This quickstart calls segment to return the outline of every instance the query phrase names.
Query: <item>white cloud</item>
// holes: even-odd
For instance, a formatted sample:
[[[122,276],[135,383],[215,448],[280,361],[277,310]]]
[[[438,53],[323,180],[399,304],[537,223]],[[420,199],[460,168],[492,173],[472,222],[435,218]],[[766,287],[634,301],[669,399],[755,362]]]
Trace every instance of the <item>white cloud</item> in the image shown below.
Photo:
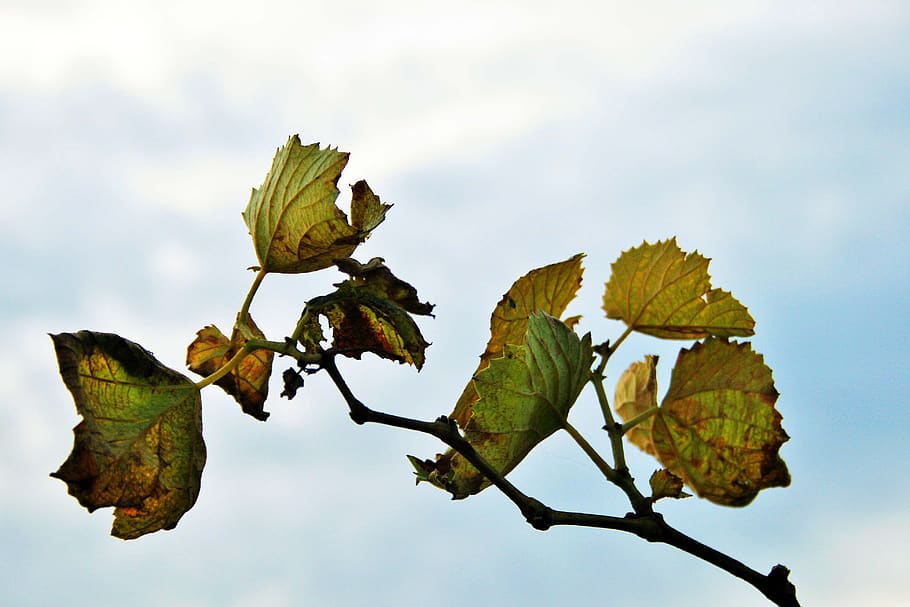
[[[513,557],[534,573],[510,567],[484,588],[541,602],[553,565],[532,560],[561,541],[575,557],[557,569],[583,586],[634,561],[680,564],[648,545],[640,561],[610,552],[624,540],[561,530],[524,544],[526,530],[507,502],[491,492],[455,506],[424,486],[412,493],[402,448],[427,457],[442,447],[385,429],[350,427],[337,394],[317,375],[294,402],[274,399],[268,426],[248,420],[216,389],[205,394],[206,436],[211,452],[200,502],[175,531],[125,546],[102,537],[111,520],[109,510],[90,518],[46,475],[66,454],[75,417],[42,331],[84,327],[118,332],[147,346],[165,363],[179,368],[192,331],[213,320],[226,330],[250,278],[241,268],[254,260],[239,213],[267,170],[275,148],[293,131],[353,153],[342,184],[367,177],[380,195],[399,205],[367,246],[440,307],[428,330],[431,365],[420,374],[386,363],[351,364],[351,386],[374,406],[429,418],[449,410],[483,347],[489,310],[510,282],[529,268],[587,249],[584,322],[605,331],[598,300],[612,258],[642,239],[680,234],[681,243],[713,257],[718,286],[735,290],[764,270],[774,277],[755,290],[789,281],[803,289],[807,273],[854,281],[837,262],[852,255],[867,266],[870,247],[896,245],[907,217],[898,187],[907,154],[900,115],[877,115],[900,53],[880,55],[894,43],[901,3],[834,3],[820,13],[804,4],[730,3],[645,4],[591,3],[413,3],[395,12],[383,3],[259,4],[28,1],[0,6],[5,33],[1,43],[0,86],[14,101],[3,107],[2,175],[15,191],[4,198],[4,241],[13,253],[14,312],[4,320],[11,345],[0,358],[3,482],[23,489],[2,497],[26,546],[49,547],[41,569],[67,575],[74,553],[50,535],[78,536],[80,560],[114,568],[122,585],[142,584],[172,567],[177,589],[160,588],[168,604],[210,605],[218,599],[192,592],[200,574],[243,606],[333,595],[350,552],[380,580],[385,598],[400,585],[404,604],[420,604],[408,583],[433,591],[436,577],[413,579],[426,560],[444,574],[480,575]],[[807,555],[794,575],[805,601],[890,607],[909,599],[897,566],[908,525],[892,519],[779,547],[782,560],[797,550]],[[271,277],[255,306],[257,321],[271,336],[287,329],[305,299],[338,278],[328,273],[313,279]],[[545,455],[563,454],[557,441],[542,447],[516,475],[555,499],[573,499],[548,483],[551,469],[564,476],[558,483],[600,508],[599,491],[562,473],[590,469],[584,460],[554,465]],[[791,375],[824,376],[808,355]],[[353,585],[336,604],[364,604]],[[868,447],[879,439],[851,436],[847,449]],[[781,321],[796,323],[817,311],[809,305]],[[732,579],[730,587],[762,604],[762,598]],[[473,565],[458,557],[488,543]],[[752,544],[750,523],[731,543]],[[214,281],[214,273],[238,284],[236,293]],[[792,267],[798,254],[811,254],[811,264]],[[508,510],[505,526],[486,509]],[[235,273],[213,266],[229,256]],[[650,345],[630,339],[625,345],[647,352]],[[125,566],[126,553],[149,567]],[[816,479],[794,479],[823,493]],[[70,575],[98,582],[89,569]],[[46,275],[33,277],[40,253]],[[22,304],[33,295],[42,312]],[[597,601],[588,593],[573,602]]]
[[[835,607],[852,607],[858,605],[873,607],[901,607],[910,604],[910,582],[906,575],[906,561],[910,548],[910,517],[894,513],[872,518],[861,517],[833,520],[827,516],[825,527],[815,530],[819,535],[813,543],[812,559],[814,567],[798,574],[813,591],[811,598],[808,592],[801,594],[803,601]]]

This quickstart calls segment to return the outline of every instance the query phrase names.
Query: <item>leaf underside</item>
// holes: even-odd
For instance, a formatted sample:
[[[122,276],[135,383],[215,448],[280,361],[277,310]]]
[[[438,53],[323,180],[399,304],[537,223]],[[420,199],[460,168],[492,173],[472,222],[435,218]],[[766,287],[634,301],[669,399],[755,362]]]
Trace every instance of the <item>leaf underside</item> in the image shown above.
[[[243,412],[261,421],[265,421],[270,414],[263,409],[268,393],[268,385],[271,374],[274,352],[266,350],[256,350],[245,356],[231,373],[215,382],[240,404]],[[230,340],[215,325],[209,325],[198,331],[195,339],[188,347],[186,364],[191,371],[205,377],[214,373],[230,360],[239,352],[250,339],[264,339],[264,335],[251,318],[247,316],[247,323],[243,328],[235,326]]]
[[[287,273],[304,273],[330,267],[334,259],[349,257],[358,245],[369,237],[371,231],[381,223],[391,205],[383,204],[363,180],[352,185],[351,224],[335,203],[339,193],[337,183],[349,156],[332,148],[320,149],[319,144],[302,145],[298,136],[294,135],[275,155],[272,166],[260,188],[254,188],[243,216],[250,233],[260,265],[266,272]]]
[[[164,366],[139,345],[112,334],[83,331],[52,335],[61,374],[83,419],[74,429],[75,441],[71,454],[52,476],[65,481],[70,493],[89,511],[108,506],[115,507],[112,535],[125,539],[133,539],[158,530],[174,528],[182,515],[192,507],[198,495],[206,453],[202,435],[201,402],[199,391],[187,377]]]
[[[678,247],[675,238],[653,244],[645,243],[622,254],[612,266],[611,277],[607,284],[603,300],[603,308],[608,318],[621,320],[633,330],[665,339],[697,339],[709,336],[724,337],[749,336],[754,333],[754,321],[746,308],[728,292],[718,289],[712,289],[707,269],[710,260],[697,253],[686,254]]]
[[[365,265],[351,259],[335,260],[336,265],[352,277],[338,285],[335,293],[315,298],[307,302],[302,321],[301,342],[308,351],[316,351],[324,337],[319,322],[320,315],[326,318],[333,334],[332,347],[335,351],[346,356],[359,359],[363,353],[370,352],[383,358],[413,365],[419,370],[425,362],[425,351],[428,346],[411,314],[431,315],[433,304],[419,301],[415,288],[394,275],[377,257]]]

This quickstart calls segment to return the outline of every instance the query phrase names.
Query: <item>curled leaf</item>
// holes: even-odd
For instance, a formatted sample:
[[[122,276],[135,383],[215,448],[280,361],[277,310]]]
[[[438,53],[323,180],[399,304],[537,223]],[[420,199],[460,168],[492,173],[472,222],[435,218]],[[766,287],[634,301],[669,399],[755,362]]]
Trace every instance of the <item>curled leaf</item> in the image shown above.
[[[651,499],[652,503],[660,499],[667,498],[682,499],[692,496],[682,490],[684,485],[683,480],[665,468],[654,472],[648,481],[652,491]]]
[[[614,402],[614,408],[625,422],[635,419],[649,411],[657,407],[657,391],[656,368],[658,356],[650,355],[645,357],[644,361],[632,363],[628,369],[620,376],[616,386]],[[640,421],[625,432],[625,437],[645,452],[656,455],[651,438],[651,428],[654,418],[647,418]]]
[[[164,366],[139,345],[112,334],[83,331],[52,335],[61,374],[74,399],[77,411],[83,419],[74,429],[75,440],[72,453],[52,476],[65,481],[70,493],[89,511],[108,506],[115,507],[112,535],[124,539],[133,539],[158,530],[174,528],[182,515],[192,507],[198,495],[206,453],[202,435],[201,404],[199,391],[187,377]]]
[[[413,365],[419,370],[425,362],[425,351],[428,346],[410,313],[430,314],[434,305],[418,301],[416,289],[394,276],[381,260],[377,258],[363,265],[352,259],[335,260],[340,268],[350,274],[352,278],[338,284],[335,293],[314,298],[307,303],[301,322],[299,339],[306,349],[314,351],[324,339],[319,322],[319,316],[325,317],[332,330],[332,348],[340,354],[359,359],[363,353],[370,352],[384,358]]]
[[[244,357],[230,373],[215,382],[240,404],[243,412],[261,421],[265,421],[270,416],[264,409],[264,404],[268,394],[268,384],[275,352],[264,350],[255,350]],[[265,335],[248,316],[245,327],[235,326],[230,340],[213,325],[209,325],[197,332],[197,336],[188,347],[186,364],[193,372],[206,377],[216,372],[239,352],[250,339],[263,339]]]
[[[568,413],[589,378],[593,355],[590,334],[580,338],[563,322],[551,316],[538,312],[530,316],[522,346],[506,344],[502,355],[489,360],[489,364],[475,375],[474,380],[479,396],[472,409],[473,414],[465,429],[465,438],[484,459],[502,475],[508,474],[540,442],[565,425]],[[432,463],[410,458],[418,473],[418,480],[427,480],[451,493],[456,500],[477,493],[490,484],[489,480],[459,454],[451,450]]]
[[[350,256],[359,243],[363,242],[382,221],[391,205],[383,204],[363,180],[352,186],[353,194],[351,206],[352,223],[348,223],[346,215],[334,204],[338,195],[337,182],[349,156],[332,148],[320,149],[319,144],[302,145],[298,136],[294,135],[275,155],[272,166],[260,188],[253,190],[243,217],[250,232],[261,267],[267,272],[288,273],[310,272],[331,266],[333,259]]]
[[[697,339],[709,336],[724,337],[752,335],[755,323],[747,309],[727,291],[712,289],[707,269],[710,260],[697,253],[686,254],[678,247],[675,238],[653,244],[645,243],[622,254],[612,266],[612,273],[603,298],[603,308],[608,318],[623,320],[632,330],[667,339]]]
[[[280,395],[280,396],[285,397],[289,400],[293,399],[296,395],[297,391],[304,386],[304,379],[298,370],[291,368],[287,368],[282,374],[284,388]]]
[[[384,263],[383,258],[374,258],[365,264],[360,264],[357,260],[350,258],[333,260],[336,266],[351,277],[350,280],[335,286],[357,288],[372,293],[395,304],[410,313],[415,314],[432,316],[432,311],[435,306],[427,302],[421,302],[418,297],[417,290],[410,284],[396,277]]]

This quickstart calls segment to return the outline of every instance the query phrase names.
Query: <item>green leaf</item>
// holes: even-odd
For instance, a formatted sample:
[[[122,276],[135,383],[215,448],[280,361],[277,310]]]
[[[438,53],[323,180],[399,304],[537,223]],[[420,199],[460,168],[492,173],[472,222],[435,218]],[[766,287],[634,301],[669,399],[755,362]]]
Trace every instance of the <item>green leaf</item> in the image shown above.
[[[709,336],[723,337],[752,335],[755,323],[747,309],[728,292],[718,289],[711,289],[707,268],[710,260],[697,253],[686,254],[678,247],[675,238],[653,244],[645,243],[622,254],[612,266],[612,273],[603,298],[603,308],[608,318],[622,320],[633,330],[658,337],[670,339],[697,339]]]
[[[265,421],[270,415],[263,409],[266,401],[274,356],[274,352],[266,350],[256,350],[245,356],[231,373],[215,382],[240,404],[243,412],[261,421]],[[264,335],[251,318],[247,316],[247,324],[243,327],[235,326],[230,340],[213,325],[209,325],[198,331],[195,340],[188,346],[186,363],[190,370],[206,378],[217,371],[238,353],[250,339],[264,339]]]
[[[318,144],[303,145],[295,134],[276,154],[272,166],[261,187],[253,190],[243,217],[252,237],[260,266],[268,272],[287,273],[311,272],[331,266],[334,259],[350,256],[358,244],[367,239],[373,229],[381,223],[391,205],[382,204],[363,180],[353,185],[352,212],[353,224],[349,224],[345,215],[335,204],[338,195],[337,182],[349,156],[332,148],[320,149]]]
[[[517,280],[503,296],[493,311],[490,322],[490,338],[475,372],[474,377],[489,364],[489,360],[502,354],[506,344],[518,345],[523,342],[527,328],[528,317],[538,310],[555,317],[560,317],[575,296],[581,284],[583,271],[581,264],[584,254],[577,254],[567,260],[532,270]],[[455,406],[451,417],[464,429],[470,419],[473,405],[477,400],[478,396],[472,376]],[[572,319],[577,323],[577,316]]]
[[[419,370],[425,362],[425,351],[429,344],[424,339],[410,313],[430,315],[434,305],[418,301],[416,289],[393,275],[377,257],[366,265],[351,259],[336,260],[336,264],[344,271],[348,272],[351,278],[337,285],[338,289],[331,294],[314,298],[307,303],[301,323],[300,341],[309,352],[315,350],[324,339],[319,323],[319,316],[326,317],[333,334],[332,348],[343,355],[359,359],[363,353],[370,352],[381,357],[413,365]]]
[[[778,451],[788,437],[781,425],[781,416],[774,406],[779,395],[774,386],[771,371],[764,363],[762,356],[752,351],[750,344],[710,338],[681,351],[671,377],[671,384],[653,421],[650,438],[658,459],[669,471],[678,476],[701,497],[722,505],[743,506],[751,502],[762,488],[789,486],[789,472]]]
[[[656,368],[658,357],[653,355],[647,355],[644,361],[632,363],[628,369],[620,376],[616,386],[614,401],[614,408],[624,421],[628,422],[657,407],[657,391]],[[653,416],[640,421],[625,432],[625,436],[635,445],[649,454],[656,455],[651,438],[651,429],[653,421]]]
[[[528,318],[526,335],[521,346],[506,344],[501,355],[491,359],[486,367],[477,373],[474,379],[479,398],[473,406],[473,414],[465,429],[465,438],[486,461],[502,475],[508,474],[540,442],[565,425],[568,413],[589,378],[593,355],[590,333],[580,339],[565,323],[551,316],[538,312]],[[434,463],[410,458],[412,463],[420,462],[418,480],[427,480],[451,492],[456,500],[476,493],[489,485],[489,481],[458,453],[450,450]],[[433,463],[434,470],[427,469]]]
[[[52,476],[65,481],[70,493],[89,511],[108,506],[116,507],[112,535],[124,539],[133,539],[158,530],[174,528],[182,515],[192,507],[198,495],[206,453],[202,435],[201,402],[199,391],[187,377],[164,366],[139,345],[112,334],[82,331],[78,333],[52,335],[61,374],[83,420],[74,429],[75,440],[72,453]]]

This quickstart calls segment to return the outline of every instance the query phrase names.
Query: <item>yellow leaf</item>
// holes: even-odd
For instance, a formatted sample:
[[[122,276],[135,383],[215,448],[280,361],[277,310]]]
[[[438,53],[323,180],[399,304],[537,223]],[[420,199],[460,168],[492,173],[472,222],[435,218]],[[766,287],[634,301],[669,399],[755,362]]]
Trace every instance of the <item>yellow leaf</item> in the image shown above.
[[[620,376],[616,386],[614,402],[614,408],[624,421],[627,422],[651,409],[657,407],[657,396],[656,365],[659,357],[652,355],[647,355],[644,361],[632,363],[628,369]],[[651,428],[654,418],[647,418],[628,430],[625,435],[632,443],[644,451],[652,455],[656,455],[651,436]]]
[[[653,244],[645,243],[622,254],[612,267],[612,273],[603,298],[603,308],[608,318],[623,320],[631,329],[658,337],[670,339],[699,339],[710,335],[720,337],[753,335],[754,321],[746,308],[729,293],[719,289],[712,289],[707,271],[709,260],[697,253],[686,254],[678,247],[675,238]]]

